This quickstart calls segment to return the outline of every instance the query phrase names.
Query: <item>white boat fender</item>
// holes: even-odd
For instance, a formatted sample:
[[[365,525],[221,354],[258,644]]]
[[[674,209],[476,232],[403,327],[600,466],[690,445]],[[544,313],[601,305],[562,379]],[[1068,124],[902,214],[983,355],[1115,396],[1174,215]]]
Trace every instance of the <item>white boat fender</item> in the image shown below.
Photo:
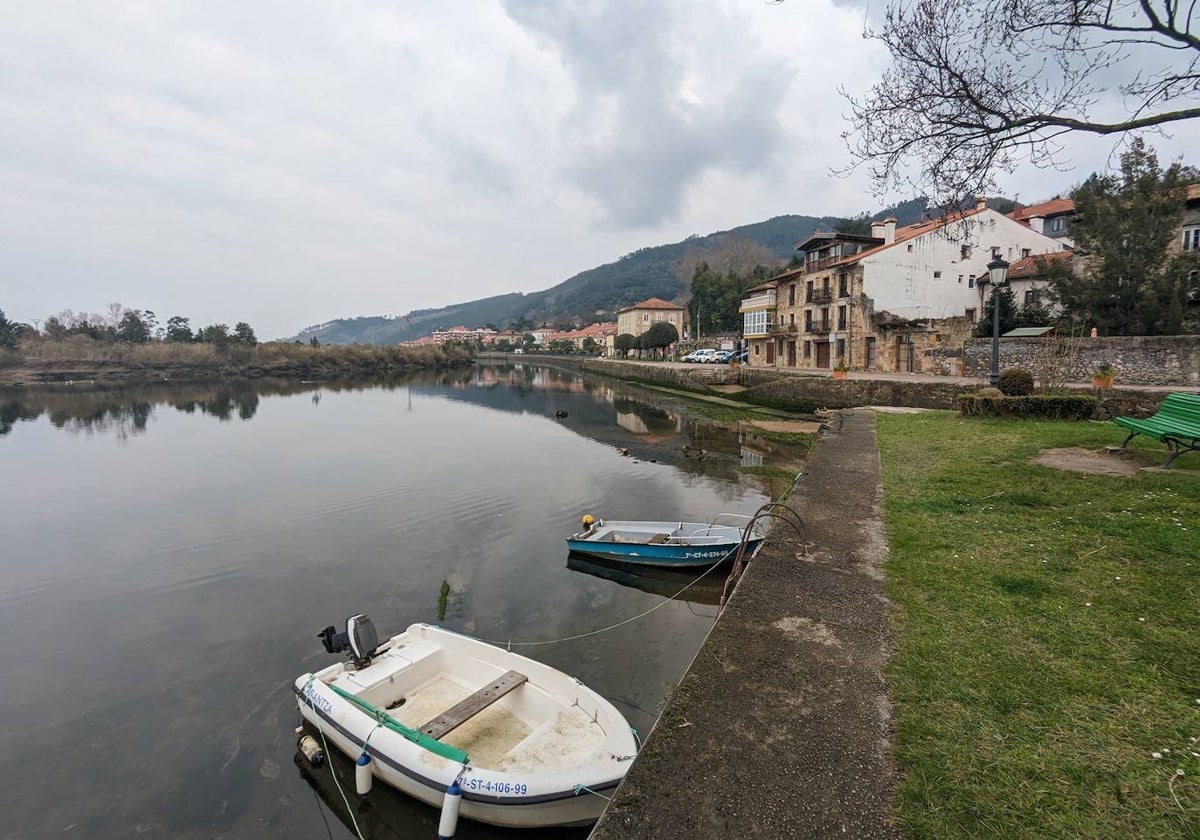
[[[462,796],[459,784],[456,780],[446,791],[441,812],[438,831],[438,840],[452,840],[457,824]]]
[[[360,796],[364,796],[369,793],[372,787],[373,780],[372,767],[372,760],[368,753],[364,751],[357,760],[355,773],[356,791]]]
[[[325,756],[320,746],[312,736],[308,735],[303,735],[299,738],[297,746],[312,767],[320,767],[324,761]]]

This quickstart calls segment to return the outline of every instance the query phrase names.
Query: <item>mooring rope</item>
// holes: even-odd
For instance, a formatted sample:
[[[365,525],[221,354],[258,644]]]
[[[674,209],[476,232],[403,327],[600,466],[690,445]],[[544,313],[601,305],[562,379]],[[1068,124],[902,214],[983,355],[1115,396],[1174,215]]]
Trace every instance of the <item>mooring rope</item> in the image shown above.
[[[599,797],[604,800],[610,802],[612,801],[611,797],[605,795],[593,790],[582,784],[576,784],[574,787],[574,795],[577,795],[581,792],[586,792]]]
[[[505,642],[476,639],[496,646],[519,647],[542,646],[586,638],[610,631],[643,618],[676,599],[726,561],[724,557],[712,565],[696,578],[670,597],[639,614],[603,628],[571,636],[552,640],[525,642],[514,642],[510,640]]]
[[[360,840],[366,840],[357,824],[353,810],[337,778],[337,774],[333,767],[332,754],[329,749],[320,721],[320,716],[316,709],[310,690],[316,676],[310,674],[306,688],[305,695],[314,713],[313,719],[320,735],[325,752],[326,759],[335,785],[345,804],[356,834]]]

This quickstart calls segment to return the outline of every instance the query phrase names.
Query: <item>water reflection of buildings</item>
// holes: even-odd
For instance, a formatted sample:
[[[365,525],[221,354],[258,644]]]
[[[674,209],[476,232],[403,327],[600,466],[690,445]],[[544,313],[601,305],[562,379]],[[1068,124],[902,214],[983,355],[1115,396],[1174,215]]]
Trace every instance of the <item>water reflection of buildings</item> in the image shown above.
[[[684,428],[681,416],[654,406],[632,402],[627,400],[619,400],[614,403],[617,424],[648,443],[658,443],[680,434]]]

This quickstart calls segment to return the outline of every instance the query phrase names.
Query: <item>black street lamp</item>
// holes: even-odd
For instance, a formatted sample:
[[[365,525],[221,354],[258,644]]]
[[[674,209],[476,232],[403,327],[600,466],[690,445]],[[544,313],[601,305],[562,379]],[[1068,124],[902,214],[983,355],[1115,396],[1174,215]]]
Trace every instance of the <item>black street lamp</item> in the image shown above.
[[[999,370],[1000,302],[997,296],[999,289],[1005,282],[1009,263],[1001,258],[997,252],[987,266],[992,290],[993,320],[993,331],[991,369],[988,382],[991,387],[997,387],[999,380]]]

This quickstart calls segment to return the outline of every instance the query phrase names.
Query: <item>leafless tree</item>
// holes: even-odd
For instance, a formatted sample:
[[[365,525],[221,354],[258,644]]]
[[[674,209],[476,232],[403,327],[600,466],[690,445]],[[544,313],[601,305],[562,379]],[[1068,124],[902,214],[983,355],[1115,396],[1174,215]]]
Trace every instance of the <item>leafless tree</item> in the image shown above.
[[[775,266],[781,263],[780,259],[766,246],[741,234],[729,234],[721,239],[715,247],[708,249],[692,248],[685,252],[677,264],[677,275],[682,282],[690,284],[700,263],[705,263],[718,274],[724,276],[733,274],[741,276],[747,275],[759,265]]]
[[[1200,2],[1194,0],[892,0],[879,29],[865,34],[884,43],[894,63],[863,98],[849,96],[851,128],[844,134],[855,167],[866,166],[879,193],[892,188],[928,195],[936,206],[949,208],[965,197],[995,192],[997,172],[1011,172],[1020,160],[1051,167],[1062,163],[1060,137],[1073,132],[1116,136],[1200,117]],[[1120,93],[1115,116],[1105,94]]]

